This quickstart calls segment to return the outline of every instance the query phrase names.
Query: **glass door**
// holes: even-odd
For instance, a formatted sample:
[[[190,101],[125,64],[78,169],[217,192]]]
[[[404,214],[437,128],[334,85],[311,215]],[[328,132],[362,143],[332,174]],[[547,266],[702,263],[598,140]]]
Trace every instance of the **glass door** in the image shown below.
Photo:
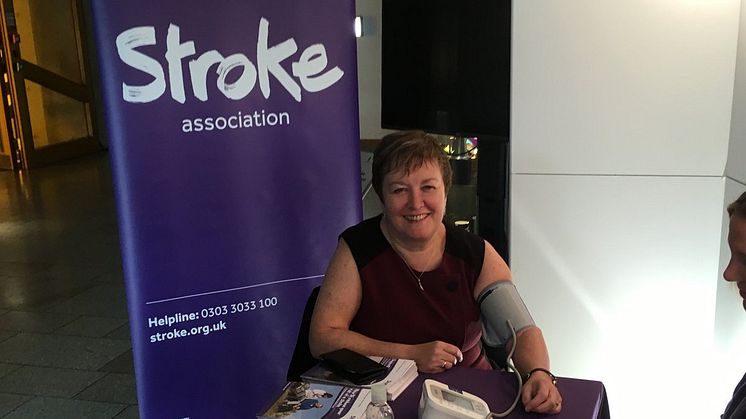
[[[20,150],[20,138],[17,127],[19,127],[16,110],[16,105],[13,86],[14,82],[11,72],[11,64],[8,44],[7,32],[5,29],[5,20],[0,18],[0,130],[0,169],[12,169],[22,167],[22,154]]]
[[[85,46],[82,36],[82,5],[80,0],[2,0],[3,49],[10,79],[6,104],[11,101],[13,117],[7,117],[8,154],[15,169],[39,166],[102,149],[94,137],[94,125],[91,116],[92,95],[89,83]]]

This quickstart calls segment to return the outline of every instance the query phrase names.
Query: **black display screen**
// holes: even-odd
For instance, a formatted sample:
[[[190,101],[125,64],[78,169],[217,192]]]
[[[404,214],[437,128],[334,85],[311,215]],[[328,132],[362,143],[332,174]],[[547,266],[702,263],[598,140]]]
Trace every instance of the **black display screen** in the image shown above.
[[[434,133],[457,135],[475,135],[484,134],[508,138],[510,115],[510,64],[511,4],[510,0],[382,0],[382,127],[393,129],[421,129]]]

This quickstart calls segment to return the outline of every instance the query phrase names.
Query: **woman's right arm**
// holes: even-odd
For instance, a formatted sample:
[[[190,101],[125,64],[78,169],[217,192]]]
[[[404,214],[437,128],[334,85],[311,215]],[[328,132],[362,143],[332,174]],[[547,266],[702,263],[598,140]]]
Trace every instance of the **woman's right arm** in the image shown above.
[[[359,274],[354,259],[348,246],[341,238],[330,262],[322,284],[311,321],[309,343],[312,354],[318,358],[321,354],[344,347],[365,355],[415,360],[421,372],[438,372],[443,370],[441,366],[445,359],[449,361],[460,356],[458,347],[439,341],[416,345],[407,345],[373,339],[348,329],[359,308],[362,296],[362,288]],[[453,365],[449,362],[448,367]]]

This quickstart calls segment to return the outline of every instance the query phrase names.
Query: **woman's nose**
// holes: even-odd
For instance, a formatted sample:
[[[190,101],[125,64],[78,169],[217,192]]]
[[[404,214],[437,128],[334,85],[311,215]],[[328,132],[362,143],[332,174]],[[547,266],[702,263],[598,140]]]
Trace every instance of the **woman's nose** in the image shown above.
[[[412,208],[418,208],[421,204],[422,200],[421,197],[421,193],[417,190],[412,190],[409,194],[408,205]]]
[[[735,276],[735,269],[733,260],[731,259],[723,272],[723,277],[726,281],[730,282],[734,282],[738,279]]]

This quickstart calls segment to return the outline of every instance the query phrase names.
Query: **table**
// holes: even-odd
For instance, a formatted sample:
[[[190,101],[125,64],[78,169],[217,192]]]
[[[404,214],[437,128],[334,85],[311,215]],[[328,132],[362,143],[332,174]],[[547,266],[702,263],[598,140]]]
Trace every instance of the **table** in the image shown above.
[[[423,381],[430,378],[476,395],[486,401],[492,411],[504,411],[511,405],[516,394],[516,379],[513,373],[457,367],[437,374],[420,373],[416,380],[394,401],[390,403],[397,419],[416,419]],[[521,401],[507,418],[512,419],[536,419],[541,418],[564,419],[610,419],[608,402],[604,386],[601,382],[570,378],[557,377],[557,385],[563,395],[562,412],[557,415],[547,415],[524,412]]]

